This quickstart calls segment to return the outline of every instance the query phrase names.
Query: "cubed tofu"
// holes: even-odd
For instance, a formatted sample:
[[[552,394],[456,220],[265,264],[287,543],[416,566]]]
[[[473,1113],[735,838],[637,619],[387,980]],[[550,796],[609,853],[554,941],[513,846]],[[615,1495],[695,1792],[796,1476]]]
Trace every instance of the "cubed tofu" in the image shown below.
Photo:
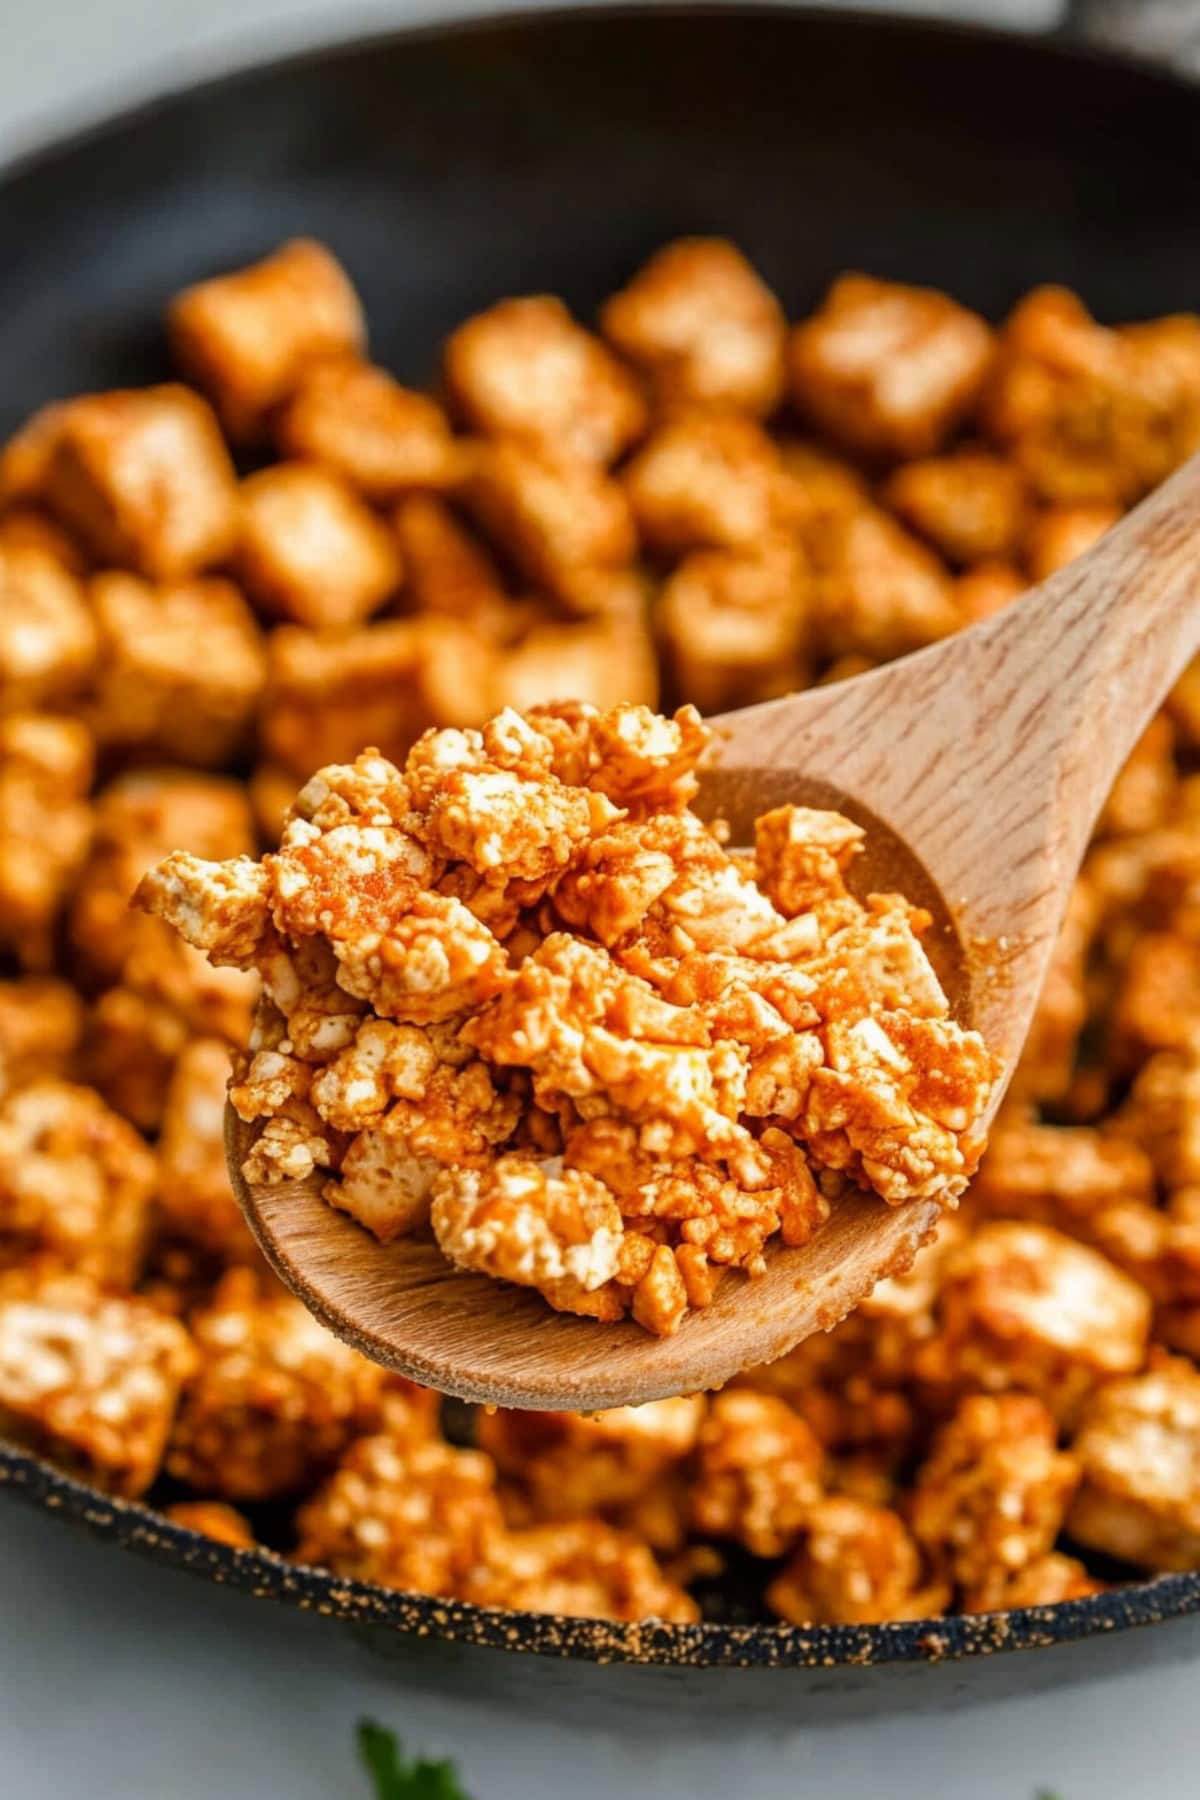
[[[942,1610],[948,1598],[946,1591],[922,1588],[922,1554],[897,1511],[840,1494],[817,1500],[808,1511],[801,1547],[768,1587],[766,1597],[769,1607],[788,1623],[799,1625],[835,1623],[868,1624],[916,1618]]]
[[[271,758],[303,781],[322,765],[352,761],[365,744],[372,744],[393,761],[402,760],[409,746],[430,722],[423,709],[419,670],[425,640],[421,621],[404,619],[378,623],[335,638],[297,628],[281,627],[268,638],[268,675],[260,722],[260,744]]]
[[[83,1003],[76,990],[65,981],[53,977],[31,976],[0,983],[0,1097],[37,1078],[57,1077],[66,1073],[78,1048],[83,1031]]]
[[[155,1157],[137,1133],[90,1088],[43,1079],[13,1092],[0,1105],[0,1266],[6,1267],[41,1254],[114,1287],[132,1287],[140,1271],[149,1227],[149,1205],[156,1179]]]
[[[282,835],[286,815],[299,788],[299,781],[287,768],[277,762],[265,761],[259,763],[248,778],[247,790],[251,803],[258,836],[263,846],[268,849],[276,848]]]
[[[130,908],[133,891],[146,869],[176,848],[217,859],[252,853],[255,843],[252,819],[244,789],[232,779],[174,769],[147,769],[128,772],[110,782],[96,798],[94,842],[71,902],[68,931],[77,965],[96,986],[117,980],[135,947],[175,935]]]
[[[1166,703],[1166,708],[1175,725],[1182,744],[1191,750],[1200,749],[1200,656],[1193,659],[1173,688]]]
[[[1200,945],[1181,932],[1146,930],[1136,938],[1121,978],[1112,1014],[1114,1057],[1127,1067],[1160,1050],[1184,1050],[1194,1036],[1200,1015]]]
[[[362,623],[400,587],[403,571],[399,547],[394,535],[337,474],[316,464],[295,462],[276,465],[247,478],[241,489],[241,533],[235,564],[248,594],[266,614],[315,628],[342,629]]]
[[[188,1024],[180,1013],[160,999],[137,991],[121,982],[105,990],[89,1009],[80,1057],[81,1072],[113,1109],[143,1132],[152,1133],[160,1126],[172,1069],[188,1040]]]
[[[47,970],[53,962],[55,923],[87,855],[92,829],[92,810],[86,798],[93,774],[93,745],[90,733],[79,721],[45,714],[15,713],[0,719],[0,944],[14,953],[26,969]]]
[[[994,353],[994,335],[983,319],[938,291],[849,274],[835,281],[818,312],[794,328],[789,345],[791,397],[802,413],[847,449],[872,457],[903,459],[929,456],[941,449],[970,413],[986,378]]]
[[[911,1501],[911,1528],[934,1568],[957,1589],[971,1595],[973,1611],[999,1604],[1010,1581],[1052,1550],[1079,1480],[1079,1464],[1074,1456],[1057,1448],[1055,1419],[1039,1400],[1023,1394],[968,1395],[935,1437],[930,1454],[917,1473]]]
[[[461,1597],[478,1606],[539,1611],[591,1619],[655,1620],[673,1623],[696,1623],[700,1617],[697,1603],[663,1572],[647,1543],[600,1520],[587,1518],[570,1521],[558,1521],[486,1536],[483,1553],[470,1564],[460,1589]]]
[[[1090,1127],[1062,1127],[1042,1124],[1019,1115],[1008,1115],[998,1122],[971,1193],[972,1205],[1002,1219],[1024,1219],[1055,1226],[1073,1236],[1089,1238],[1091,1222],[1107,1208],[1124,1201],[1152,1205],[1155,1195],[1155,1172],[1149,1156],[1135,1143]]]
[[[833,657],[858,655],[881,661],[902,655],[952,634],[960,625],[953,581],[938,557],[887,513],[871,506],[830,517],[804,535],[813,568],[814,627],[818,645]]]
[[[347,358],[323,360],[307,368],[281,413],[274,432],[283,456],[328,466],[366,499],[383,503],[410,491],[443,489],[455,486],[464,471],[464,458],[441,407],[428,396],[403,387],[385,370]]]
[[[1015,564],[997,560],[982,562],[967,570],[956,583],[954,597],[963,627],[993,616],[1021,595],[1029,584]]]
[[[707,1408],[703,1396],[684,1396],[590,1415],[495,1410],[480,1415],[478,1434],[479,1447],[491,1455],[500,1471],[518,1490],[534,1519],[563,1519],[628,1507],[670,1470],[680,1467],[694,1448]]]
[[[1119,772],[1108,797],[1097,830],[1101,833],[1125,834],[1150,833],[1170,823],[1177,804],[1179,779],[1176,763],[1176,732],[1170,717],[1161,711],[1150,722]]]
[[[365,351],[366,330],[360,302],[345,271],[329,251],[311,240],[296,239],[254,265],[195,284],[175,297],[167,310],[167,328],[172,350],[185,373],[211,397],[229,434],[239,442],[262,437],[272,410],[289,398],[309,364],[326,357],[359,356]]]
[[[989,1220],[946,1258],[939,1300],[940,1330],[918,1360],[918,1368],[940,1385],[997,1391],[1014,1387],[1040,1396],[1059,1419],[1070,1420],[1091,1389],[1107,1378],[1139,1369],[1145,1358],[1151,1319],[1151,1301],[1145,1289],[1098,1252],[1043,1225]]]
[[[230,1045],[218,1038],[196,1038],[186,1045],[175,1064],[168,1089],[158,1145],[160,1210],[167,1232],[230,1261],[250,1261],[255,1253],[252,1239],[230,1186],[224,1146],[224,1114],[231,1063]]]
[[[1010,1087],[1010,1098],[1016,1101],[1061,1101],[1070,1089],[1076,1075],[1081,1035],[1089,1017],[1089,998],[1086,987],[1087,969],[1100,915],[1099,899],[1093,881],[1081,876],[1072,891],[1059,935],[1052,952],[1030,1030]]]
[[[1200,1374],[1188,1359],[1163,1357],[1142,1376],[1109,1382],[1094,1395],[1084,1413],[1072,1448],[1082,1467],[1082,1481],[1067,1522],[1068,1532],[1080,1544],[1154,1573],[1200,1568]]]
[[[909,462],[893,472],[880,491],[883,504],[932,545],[949,563],[965,566],[1014,557],[1021,547],[1028,518],[1029,498],[1025,478],[1011,463],[979,449],[964,449],[948,455]]]
[[[575,321],[561,301],[548,295],[505,300],[462,324],[447,340],[444,353],[444,380],[455,409],[472,429],[488,437],[514,437],[564,458],[608,466],[642,433],[646,422],[646,406],[635,380],[603,343]]]
[[[960,1609],[966,1613],[1057,1605],[1063,1602],[1084,1599],[1104,1591],[1106,1584],[1095,1578],[1078,1558],[1054,1550],[1015,1571],[1007,1580],[986,1579],[982,1590],[966,1590],[960,1598]]]
[[[870,503],[870,487],[861,469],[825,445],[802,438],[785,437],[775,439],[784,471],[781,504],[784,524],[802,534],[830,519],[858,509]]]
[[[564,622],[548,619],[534,625],[516,645],[500,654],[492,674],[486,718],[508,705],[521,712],[532,706],[570,699],[593,705],[602,711],[623,703],[656,707],[659,699],[659,674],[654,645],[642,610],[631,615],[617,612],[600,618]]]
[[[0,538],[0,713],[65,703],[79,692],[92,670],[97,650],[97,630],[80,582],[66,566],[40,546],[7,543]]]
[[[412,496],[398,505],[393,518],[406,569],[406,599],[416,611],[477,620],[501,627],[506,613],[519,621],[522,609],[506,595],[501,576],[484,546],[440,497],[421,494]]]
[[[1031,523],[1025,537],[1023,555],[1029,578],[1034,583],[1044,581],[1088,551],[1121,518],[1121,509],[1109,503],[1093,503],[1050,506],[1041,511]]]
[[[997,358],[979,411],[986,434],[1015,460],[1042,498],[1054,503],[1129,505],[1185,459],[1200,441],[1200,320],[1190,314],[1116,329],[1097,324],[1078,297],[1064,288],[1049,286],[1035,289],[1018,304],[1000,332]]]
[[[81,397],[62,408],[40,496],[98,561],[127,568],[156,581],[180,581],[226,559],[237,534],[237,492],[234,470],[211,408],[201,396],[180,384],[119,391]]]
[[[164,1509],[164,1516],[172,1523],[233,1549],[253,1549],[256,1541],[253,1529],[248,1519],[234,1508],[223,1502],[207,1500],[174,1503]]]
[[[717,712],[790,693],[807,684],[813,581],[805,560],[795,544],[785,539],[766,544],[758,551],[698,551],[681,562],[664,583],[656,612],[657,630],[678,694],[704,712]]]
[[[44,491],[45,478],[61,420],[69,403],[60,401],[47,404],[38,409],[0,449],[0,508],[36,501]]]
[[[790,496],[778,448],[759,426],[744,415],[686,408],[660,423],[624,471],[622,476],[639,532],[648,546],[666,556],[682,556],[695,549],[713,548],[754,550],[783,522]]]
[[[105,1293],[85,1275],[33,1264],[0,1277],[0,1432],[99,1488],[130,1499],[143,1493],[157,1476],[181,1383],[194,1364],[187,1331],[147,1302]]]
[[[594,574],[627,565],[636,552],[636,536],[628,503],[620,485],[592,463],[508,438],[479,445],[464,491],[465,503],[481,527],[526,578],[544,587],[569,609],[586,613],[596,610]]]
[[[387,1374],[326,1331],[296,1300],[247,1267],[226,1273],[208,1306],[192,1316],[191,1327],[200,1365],[185,1390],[168,1449],[167,1472],[200,1491],[230,1501],[263,1500],[296,1492],[320,1479],[352,1439],[379,1423]]]
[[[31,504],[18,504],[0,511],[0,550],[37,550],[73,575],[81,576],[88,570],[88,561],[74,538],[45,510]]]
[[[326,1566],[339,1575],[406,1590],[451,1596],[458,1593],[504,1527],[491,1459],[477,1450],[461,1450],[421,1435],[388,1433],[359,1439],[350,1446],[337,1470],[297,1513],[297,1561]]]
[[[1170,1198],[1180,1191],[1200,1190],[1200,1036],[1195,1037],[1179,1051],[1162,1051],[1143,1064],[1120,1108],[1108,1119],[1108,1130],[1120,1145],[1146,1157]]]
[[[812,1504],[821,1496],[824,1449],[806,1422],[781,1398],[744,1390],[732,1390],[715,1396],[699,1436],[692,1500],[693,1527],[703,1535],[735,1539],[756,1555],[773,1557],[785,1553],[799,1537]]]
[[[234,584],[212,578],[156,587],[135,576],[116,572],[98,575],[91,584],[91,600],[100,634],[100,654],[88,716],[101,743],[153,752],[199,766],[213,766],[228,760],[246,740],[265,677],[265,651],[259,625]]]
[[[772,412],[782,397],[785,375],[786,321],[778,301],[740,251],[726,239],[690,237],[667,245],[649,260],[626,287],[604,304],[601,326],[610,343],[646,378],[659,405],[697,404],[724,407],[762,417]]]

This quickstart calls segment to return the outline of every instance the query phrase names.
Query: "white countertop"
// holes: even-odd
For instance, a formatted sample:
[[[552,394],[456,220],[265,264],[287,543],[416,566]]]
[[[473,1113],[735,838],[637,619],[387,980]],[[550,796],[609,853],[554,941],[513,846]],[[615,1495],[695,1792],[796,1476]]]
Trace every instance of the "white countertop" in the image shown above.
[[[689,1748],[665,1720],[660,1734],[641,1721],[637,1737],[587,1733],[483,1707],[477,1701],[405,1691],[401,1675],[360,1648],[332,1622],[210,1587],[191,1576],[153,1567],[10,1502],[0,1513],[0,1793],[8,1800],[364,1800],[368,1793],[354,1766],[353,1725],[365,1713],[397,1730],[411,1749],[455,1756],[473,1800],[610,1800],[612,1795],[648,1800],[969,1800],[1031,1800],[1044,1788],[1067,1800],[1195,1800],[1200,1732],[1193,1668],[1130,1674],[1114,1681],[940,1715],[913,1716],[819,1728],[734,1729]],[[1139,1633],[1128,1638],[1131,1665],[1137,1662]]]
[[[752,1800],[929,1800],[1030,1800],[1043,1787],[1068,1800],[1195,1800],[1200,1730],[1193,1669],[1138,1673],[1139,1635],[1128,1638],[1131,1672],[1115,1681],[932,1717],[904,1717],[826,1728],[733,1731],[690,1749],[671,1736],[591,1736],[485,1708],[467,1694],[453,1700],[406,1691],[397,1672],[374,1661],[327,1621],[293,1613],[150,1566],[11,1502],[0,1508],[0,1800],[353,1800],[367,1789],[354,1767],[354,1720],[368,1712],[398,1730],[412,1748],[456,1756],[474,1800],[586,1800],[633,1792],[641,1800],[726,1800],[731,1792]],[[93,116],[113,100],[271,48],[340,35],[391,19],[469,10],[428,1],[332,6],[325,0],[0,0],[0,157],[36,139],[51,123]],[[1058,0],[961,0],[939,9],[1016,24],[1047,24],[1058,14]]]

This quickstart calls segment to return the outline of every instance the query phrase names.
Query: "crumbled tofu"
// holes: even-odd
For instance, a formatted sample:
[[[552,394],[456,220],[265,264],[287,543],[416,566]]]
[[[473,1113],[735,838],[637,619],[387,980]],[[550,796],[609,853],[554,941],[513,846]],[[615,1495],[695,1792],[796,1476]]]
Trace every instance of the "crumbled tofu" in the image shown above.
[[[648,380],[660,405],[694,404],[719,406],[763,416],[773,412],[783,394],[786,323],[778,301],[737,248],[726,240],[694,238],[676,241],[655,254],[626,287],[607,301],[600,317],[605,336]]]
[[[491,1460],[478,1451],[456,1449],[442,1442],[389,1433],[359,1438],[344,1455],[336,1471],[299,1512],[296,1557],[299,1562],[322,1564],[341,1576],[376,1582],[384,1586],[451,1597],[459,1593],[503,1528]]]
[[[805,538],[815,573],[813,588],[815,631],[825,651],[833,656],[858,655],[884,660],[913,651],[952,633],[960,624],[953,581],[939,558],[884,511],[866,506],[828,518]]]
[[[484,1605],[682,1623],[762,1589],[767,1609],[802,1626],[1073,1603],[1137,1569],[1200,1568],[1191,1447],[1200,1333],[1200,658],[1183,675],[1115,781],[1070,904],[1007,1103],[973,1181],[993,1071],[984,1047],[955,1024],[926,949],[929,917],[897,896],[867,896],[861,829],[833,812],[778,806],[741,839],[690,814],[711,740],[700,716],[856,675],[985,618],[1076,558],[1200,443],[1200,315],[1102,327],[1064,290],[1035,290],[996,334],[943,294],[850,276],[792,334],[761,275],[723,239],[670,243],[601,308],[597,336],[549,297],[501,302],[454,334],[441,393],[416,392],[367,359],[361,307],[332,254],[305,241],[179,296],[169,319],[174,349],[207,398],[172,385],[49,404],[0,446],[0,1393],[0,1431],[99,1488],[171,1499],[170,1518],[252,1556],[258,1531],[341,1573]],[[232,1195],[221,1139],[227,1097],[250,1134],[244,1177],[280,1189],[301,1178],[381,1240],[433,1230],[434,1203],[480,1262],[521,1278],[536,1269],[546,1303],[625,1330],[688,1330],[687,1312],[746,1293],[777,1247],[806,1244],[853,1182],[898,1205],[924,1192],[962,1200],[905,1274],[883,1281],[851,1316],[723,1393],[584,1417],[448,1412],[452,1450],[435,1396],[356,1362],[271,1284]],[[240,490],[208,402],[258,470]],[[167,1438],[185,1377],[189,1393],[169,1470]]]
[[[365,744],[377,744],[384,754],[398,761],[429,723],[421,686],[421,667],[425,644],[420,621],[400,619],[379,622],[337,636],[285,626],[272,632],[267,639],[267,680],[260,719],[260,738],[266,753],[302,781],[325,764],[352,761]]]
[[[562,1616],[694,1623],[700,1615],[696,1603],[663,1573],[649,1547],[636,1537],[593,1518],[508,1531],[492,1541],[464,1585],[463,1597],[479,1605],[549,1612]]]
[[[590,1415],[493,1410],[480,1415],[478,1434],[480,1447],[491,1455],[503,1477],[519,1490],[522,1506],[537,1521],[571,1519],[598,1512],[615,1520],[656,1486],[670,1470],[678,1470],[693,1451],[707,1410],[703,1396],[680,1396],[637,1407],[624,1407]]]
[[[142,880],[136,899],[217,963],[258,970],[280,1021],[278,1037],[255,1048],[231,1095],[241,1117],[263,1122],[242,1169],[247,1181],[277,1184],[329,1169],[322,1193],[385,1240],[427,1224],[452,1262],[539,1289],[552,1305],[671,1334],[690,1306],[708,1304],[722,1269],[761,1274],[769,1239],[800,1246],[829,1216],[819,1171],[872,1188],[890,1203],[962,1192],[980,1152],[975,1129],[996,1073],[981,1039],[957,1026],[917,937],[928,917],[895,897],[853,900],[841,877],[862,833],[838,816],[785,808],[763,821],[756,882],[687,809],[708,736],[693,708],[666,719],[627,705],[604,715],[579,706],[499,715],[482,729],[427,732],[400,771],[374,751],[321,771],[299,794],[277,851],[258,864],[173,854]],[[562,1132],[521,1134],[527,1117],[560,1122]],[[412,1058],[434,1056],[415,1087]],[[467,1055],[444,1055],[450,1032]]]
[[[169,936],[130,908],[133,892],[146,869],[182,845],[199,856],[235,858],[252,850],[254,839],[249,807],[241,786],[228,778],[169,768],[130,771],[109,783],[96,798],[91,850],[71,900],[69,929],[73,952],[94,987],[117,980],[135,948]]]
[[[518,611],[506,596],[499,572],[483,544],[468,529],[442,498],[421,492],[404,499],[393,515],[406,571],[406,595],[418,612],[435,613],[502,625],[505,613]]]
[[[1028,583],[1018,568],[1005,560],[980,562],[964,572],[955,585],[954,599],[964,627],[991,617],[1018,598],[1027,589]]]
[[[203,281],[176,296],[168,309],[167,324],[172,349],[185,373],[209,394],[234,440],[261,438],[272,410],[292,394],[309,365],[324,357],[360,355],[365,347],[365,325],[358,299],[344,270],[325,247],[299,238],[288,243],[262,261],[234,273]]]

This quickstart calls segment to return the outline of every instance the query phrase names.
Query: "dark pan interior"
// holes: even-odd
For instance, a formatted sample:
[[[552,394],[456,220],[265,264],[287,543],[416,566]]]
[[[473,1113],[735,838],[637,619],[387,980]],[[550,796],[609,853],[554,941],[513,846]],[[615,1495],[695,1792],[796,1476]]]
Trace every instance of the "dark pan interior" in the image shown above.
[[[179,93],[27,160],[0,181],[0,435],[45,399],[84,389],[153,380],[167,371],[159,324],[163,300],[185,282],[253,258],[292,233],[323,237],[347,264],[365,299],[377,357],[410,381],[429,379],[446,328],[503,293],[553,290],[586,314],[658,243],[684,232],[725,232],[745,247],[794,315],[812,304],[833,272],[848,267],[942,286],[996,317],[1029,285],[1054,279],[1077,287],[1102,318],[1129,318],[1200,306],[1200,96],[1182,80],[1059,47],[973,30],[773,8],[541,16],[412,33],[307,55]],[[922,1658],[919,1627],[821,1631],[716,1624],[698,1628],[602,1628],[604,1655],[662,1662],[808,1664]],[[963,1655],[1138,1622],[1196,1608],[1200,1579],[1177,1576],[1168,1583],[1073,1604],[987,1641],[978,1621],[940,1621],[931,1630],[939,1655]],[[263,1592],[279,1592],[278,1562],[221,1553],[174,1529],[153,1532],[155,1554],[216,1569],[225,1561]],[[469,1610],[374,1593],[376,1618],[470,1641]],[[89,1515],[85,1496],[17,1454],[3,1454],[0,1479],[63,1511]],[[520,1619],[521,1647],[596,1656],[594,1624]],[[364,1593],[316,1574],[302,1578],[307,1603],[362,1618]],[[105,1530],[137,1542],[148,1515],[104,1505]]]
[[[848,267],[941,285],[994,316],[1035,281],[1072,283],[1105,318],[1162,313],[1200,300],[1200,234],[1194,229],[1200,135],[1189,89],[1167,78],[1001,36],[906,23],[765,11],[581,15],[444,30],[325,52],[184,93],[32,161],[0,187],[0,431],[51,394],[153,377],[164,369],[158,322],[163,298],[185,281],[255,256],[289,233],[328,239],[362,288],[379,357],[408,379],[428,378],[445,328],[503,292],[551,289],[587,311],[653,247],[679,232],[727,232],[743,245],[794,314],[812,303],[833,271]]]

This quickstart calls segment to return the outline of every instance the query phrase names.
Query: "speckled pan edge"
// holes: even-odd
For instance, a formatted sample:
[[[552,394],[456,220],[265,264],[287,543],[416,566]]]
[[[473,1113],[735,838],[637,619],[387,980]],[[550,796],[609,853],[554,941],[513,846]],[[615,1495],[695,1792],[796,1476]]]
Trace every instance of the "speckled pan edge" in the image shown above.
[[[1200,1574],[1168,1575],[1071,1602],[992,1615],[960,1616],[877,1626],[672,1625],[654,1622],[622,1623],[491,1609],[344,1580],[323,1570],[293,1564],[269,1550],[234,1550],[172,1523],[144,1505],[105,1496],[14,1447],[0,1444],[0,1489],[150,1559],[252,1595],[361,1626],[381,1627],[398,1635],[562,1659],[696,1669],[723,1668],[799,1669],[864,1668],[894,1663],[927,1664],[1053,1646],[1200,1612]]]

